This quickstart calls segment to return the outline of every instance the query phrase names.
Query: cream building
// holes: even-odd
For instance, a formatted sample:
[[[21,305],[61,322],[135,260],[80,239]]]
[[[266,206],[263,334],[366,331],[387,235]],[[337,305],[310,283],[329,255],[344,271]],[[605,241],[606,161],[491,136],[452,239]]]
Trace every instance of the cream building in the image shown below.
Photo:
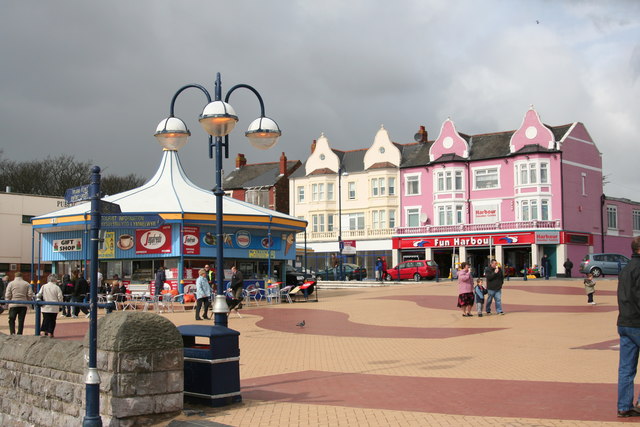
[[[308,260],[308,266],[313,270],[321,270],[331,265],[335,256],[339,254],[339,233],[344,243],[344,262],[358,264],[367,268],[368,278],[374,278],[374,266],[377,256],[386,257],[388,265],[392,266],[392,237],[395,227],[399,225],[400,200],[399,189],[400,166],[402,159],[414,151],[418,144],[399,144],[392,142],[386,129],[381,126],[369,148],[350,151],[343,151],[332,148],[328,139],[323,133],[312,146],[312,152],[303,166],[290,177],[290,215],[308,221],[306,236],[307,247],[313,251]],[[296,240],[303,243],[305,236],[301,233]]]
[[[12,280],[15,272],[19,271],[23,272],[23,276],[26,280],[30,280],[31,272],[32,254],[34,258],[34,270],[38,269],[38,236],[32,234],[31,218],[68,206],[63,198],[61,198],[5,192],[0,194],[0,234],[3,239],[3,243],[0,247],[0,275],[8,274]],[[41,277],[51,271],[51,263],[45,264],[40,264]]]

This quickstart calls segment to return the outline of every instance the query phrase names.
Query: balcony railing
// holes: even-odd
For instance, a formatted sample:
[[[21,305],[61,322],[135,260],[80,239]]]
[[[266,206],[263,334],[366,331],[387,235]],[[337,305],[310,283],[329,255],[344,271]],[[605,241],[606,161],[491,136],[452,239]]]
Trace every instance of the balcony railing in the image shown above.
[[[497,231],[519,231],[537,229],[545,229],[549,230],[560,229],[560,220],[542,221],[535,220],[531,221],[514,221],[484,224],[466,224],[442,226],[432,226],[406,227],[375,229],[368,228],[359,230],[342,230],[342,240],[368,240],[390,238],[395,235],[410,235],[433,234],[460,233]],[[337,241],[338,237],[338,230],[326,232],[311,232],[307,233],[307,241]],[[298,241],[304,241],[303,233],[299,233]]]
[[[396,234],[400,235],[415,234],[429,234],[450,233],[473,232],[502,231],[515,231],[537,229],[560,229],[560,220],[553,220],[547,221],[533,220],[531,221],[513,221],[482,224],[465,224],[441,226],[400,227],[396,229]]]

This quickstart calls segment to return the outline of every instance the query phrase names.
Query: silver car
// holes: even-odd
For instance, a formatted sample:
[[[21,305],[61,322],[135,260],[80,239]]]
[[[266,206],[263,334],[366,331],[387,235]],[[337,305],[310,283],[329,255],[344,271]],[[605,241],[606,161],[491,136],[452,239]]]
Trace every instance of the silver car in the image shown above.
[[[612,253],[599,253],[597,254],[587,254],[580,263],[579,272],[585,274],[592,273],[594,277],[599,277],[608,274],[617,275],[621,270],[629,262],[629,258],[623,255]]]

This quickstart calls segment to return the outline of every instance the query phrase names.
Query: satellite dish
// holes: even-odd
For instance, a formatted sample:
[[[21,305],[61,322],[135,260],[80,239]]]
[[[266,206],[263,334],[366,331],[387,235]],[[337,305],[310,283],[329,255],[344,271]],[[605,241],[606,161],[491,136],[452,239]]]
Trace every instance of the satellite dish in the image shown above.
[[[414,139],[417,143],[418,142],[422,141],[423,135],[421,132],[419,132],[414,135]]]
[[[428,215],[425,213],[421,213],[420,218],[420,220],[422,223],[426,223],[428,219]]]

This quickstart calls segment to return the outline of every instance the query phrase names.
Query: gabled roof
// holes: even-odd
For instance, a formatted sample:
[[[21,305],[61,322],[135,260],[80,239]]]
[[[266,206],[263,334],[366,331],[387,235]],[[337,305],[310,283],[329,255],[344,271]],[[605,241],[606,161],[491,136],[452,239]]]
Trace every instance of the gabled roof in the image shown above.
[[[269,162],[271,163],[247,164],[230,172],[224,179],[223,184],[223,188],[228,189],[253,188],[258,187],[271,187],[281,178],[280,171],[280,162]],[[287,167],[288,175],[300,167],[302,163],[297,160],[287,161]]]

